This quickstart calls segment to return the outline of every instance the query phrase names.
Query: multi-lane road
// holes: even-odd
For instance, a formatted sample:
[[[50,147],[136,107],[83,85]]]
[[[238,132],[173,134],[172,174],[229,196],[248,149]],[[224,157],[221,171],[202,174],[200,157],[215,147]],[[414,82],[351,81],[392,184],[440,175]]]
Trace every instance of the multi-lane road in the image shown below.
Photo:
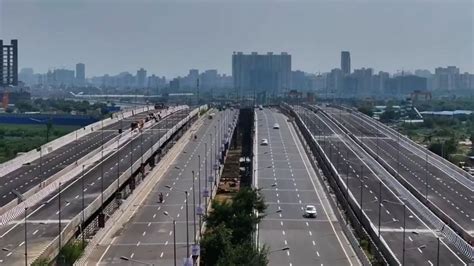
[[[438,235],[436,231],[442,228],[432,228],[429,222],[415,212],[412,208],[410,201],[400,195],[400,188],[395,185],[396,181],[392,176],[346,134],[330,119],[320,113],[315,113],[305,108],[295,107],[297,111],[344,181],[349,194],[356,200],[359,210],[359,217],[363,216],[370,220],[371,228],[378,233],[380,227],[380,239],[400,264],[413,265],[465,265],[471,261],[456,252],[441,238],[438,246]]]
[[[147,112],[137,114],[131,117],[126,118],[104,127],[104,129],[92,132],[69,143],[51,152],[45,154],[36,160],[27,165],[26,164],[15,170],[1,177],[0,190],[0,207],[12,201],[17,197],[12,191],[15,190],[22,194],[28,191],[42,182],[93,151],[101,147],[102,143],[105,143],[109,140],[119,135],[118,131],[119,127],[124,129],[130,128],[130,123],[146,116]],[[160,110],[153,110],[154,113]]]
[[[257,137],[258,145],[255,151],[257,161],[255,185],[260,188],[268,205],[266,216],[259,226],[259,242],[268,246],[270,250],[269,259],[271,265],[361,265],[341,229],[342,224],[336,218],[325,193],[307,156],[293,126],[287,122],[288,118],[275,110],[265,109],[257,112]],[[307,204],[316,206],[318,213],[317,217],[313,219],[304,217],[304,208]],[[261,139],[267,139],[269,144],[265,146],[260,145]],[[273,129],[275,123],[279,123],[280,129]],[[286,247],[290,249],[285,251],[277,251]]]
[[[201,206],[205,206],[205,198],[200,196],[199,191],[210,190],[211,185],[205,177],[211,175],[211,154],[213,162],[215,160],[216,142],[216,134],[221,141],[225,129],[224,122],[230,123],[237,111],[228,110],[217,112],[213,119],[198,120],[199,128],[193,133],[198,137],[189,141],[180,154],[143,201],[133,216],[119,232],[110,239],[106,239],[97,246],[94,253],[90,255],[87,265],[131,265],[134,260],[141,263],[159,265],[173,265],[174,261],[173,243],[176,236],[178,265],[182,265],[186,255],[187,239],[191,246],[195,240],[195,236],[199,235],[199,216],[194,217],[194,211],[193,204],[199,205],[201,199]],[[188,227],[186,227],[186,204],[184,191],[188,191]],[[164,202],[158,203],[158,197],[161,192],[164,197]],[[176,222],[176,235],[173,235],[173,218]],[[192,171],[195,171],[194,190],[193,186]],[[123,257],[130,259],[126,262]],[[164,212],[168,213],[167,217]]]
[[[183,110],[175,113],[157,123],[140,134],[135,134],[132,140],[123,145],[119,150],[88,168],[84,174],[61,187],[60,205],[58,193],[54,193],[46,198],[44,202],[29,207],[27,219],[27,227],[25,235],[24,220],[17,220],[0,229],[0,264],[9,265],[24,265],[24,247],[26,237],[28,246],[28,259],[30,264],[58,234],[59,229],[67,225],[72,218],[81,213],[82,207],[82,193],[84,197],[84,206],[88,206],[91,202],[101,195],[101,191],[116,181],[118,176],[128,169],[132,162],[142,160],[142,154],[151,147],[152,143],[156,143],[165,133],[179,121],[189,114],[189,110]],[[58,209],[61,204],[61,210]],[[58,222],[61,217],[61,223]]]
[[[331,108],[325,108],[323,109],[351,132],[364,144],[373,151],[383,160],[400,174],[426,198],[473,236],[474,236],[474,186],[461,174],[452,170],[439,162],[442,158],[436,158],[432,153],[425,150],[424,154],[417,150],[411,143],[401,140],[399,135],[390,134],[385,128],[373,121],[339,109]]]

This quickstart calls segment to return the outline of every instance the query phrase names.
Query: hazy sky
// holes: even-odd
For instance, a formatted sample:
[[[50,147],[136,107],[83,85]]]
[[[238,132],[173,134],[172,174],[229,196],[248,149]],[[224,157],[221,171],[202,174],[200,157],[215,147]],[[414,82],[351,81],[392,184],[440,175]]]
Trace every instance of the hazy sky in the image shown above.
[[[207,69],[217,69],[221,72],[231,74],[231,55],[233,51],[253,52],[289,52],[292,56],[292,68],[314,73],[327,71],[340,65],[340,50],[351,51],[352,68],[370,67],[391,72],[424,68],[432,70],[437,66],[457,65],[464,71],[474,72],[474,0],[355,0],[275,1],[267,0],[243,1],[233,0],[207,1],[185,0],[173,1],[117,0],[0,0],[0,38],[8,42],[12,38],[19,39],[19,67],[33,67],[36,72],[45,72],[50,68],[64,67],[73,69],[77,62],[86,63],[86,76],[127,71],[134,72],[142,66],[150,73],[168,76],[185,75],[190,68]]]

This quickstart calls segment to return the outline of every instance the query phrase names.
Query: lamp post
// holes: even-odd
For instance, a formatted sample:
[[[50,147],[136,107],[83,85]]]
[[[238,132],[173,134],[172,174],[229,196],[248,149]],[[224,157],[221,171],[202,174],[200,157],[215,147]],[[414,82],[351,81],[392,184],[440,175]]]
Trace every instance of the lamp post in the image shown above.
[[[136,260],[133,259],[125,256],[121,256],[120,259],[125,261],[129,261],[133,263],[131,264],[136,263],[144,265],[149,265],[154,266],[154,264],[150,264],[142,261]]]
[[[211,146],[209,147],[210,159],[210,165],[209,163],[210,171],[210,176],[212,176],[213,169],[212,166],[213,159],[212,154],[213,156],[212,152],[213,142],[213,136],[211,132],[210,135],[210,144]],[[213,185],[211,183],[210,188],[210,199],[212,200]],[[213,180],[210,180],[209,183],[213,182]],[[215,180],[215,177],[214,178]]]
[[[426,150],[425,153],[426,153],[425,156],[425,200],[428,201],[428,150]]]
[[[275,252],[283,251],[287,251],[291,248],[287,247],[283,247],[283,248],[272,250],[269,251],[268,254],[271,254]]]
[[[207,194],[208,192],[208,183],[207,176],[208,178],[207,171],[207,143],[204,143],[205,147],[205,160],[204,164],[205,168],[205,190]],[[208,197],[206,197],[205,200],[205,210],[207,214],[208,202]]]
[[[381,202],[387,203],[391,203],[397,205],[402,205],[403,207],[403,240],[402,257],[402,265],[405,265],[405,243],[406,225],[406,207],[405,203],[402,202],[402,203],[385,200],[384,200]]]
[[[198,204],[202,211],[201,202],[201,196],[202,198],[201,189],[201,158],[199,154],[198,157],[198,196]],[[199,238],[200,240],[202,236],[201,233],[201,226],[202,228],[201,219],[201,215],[199,215]]]
[[[28,207],[25,207],[24,210],[24,229],[25,247],[24,252],[25,260],[25,266],[28,266],[28,252],[27,245],[28,247],[27,238],[27,213]]]
[[[165,186],[165,187],[171,190],[176,190],[185,193],[186,217],[186,247],[187,245],[186,252],[186,258],[188,258],[190,257],[189,250],[189,227],[188,208],[188,191],[186,190],[182,190],[175,188],[172,187],[168,185]]]
[[[167,211],[164,211],[163,214],[171,219],[173,223],[173,250],[174,262],[174,266],[178,265],[177,264],[176,255],[176,220],[172,217],[171,217]]]
[[[383,182],[379,181],[379,196],[378,216],[378,237],[380,238],[381,219],[381,213],[382,197],[382,183]]]
[[[82,188],[81,190],[81,194],[82,214],[81,228],[82,240],[82,246],[84,249],[85,245],[85,235],[84,231],[85,219],[85,211],[84,192],[84,173],[85,165],[82,165],[81,184]]]
[[[192,171],[192,180],[193,178],[192,187],[193,193],[192,191],[193,205],[193,220],[194,238],[194,243],[195,245],[197,241],[196,236],[196,212],[195,195],[195,173],[196,172]]]
[[[61,182],[59,182],[58,191],[58,245],[59,251],[58,258],[60,262],[62,257],[61,251],[62,247],[61,240]]]

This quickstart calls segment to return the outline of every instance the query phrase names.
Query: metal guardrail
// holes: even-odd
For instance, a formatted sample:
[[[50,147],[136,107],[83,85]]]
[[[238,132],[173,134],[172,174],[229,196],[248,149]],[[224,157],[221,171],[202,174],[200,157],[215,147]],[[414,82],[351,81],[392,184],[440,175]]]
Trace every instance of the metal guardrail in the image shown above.
[[[361,208],[357,200],[350,190],[348,190],[342,176],[341,177],[329,158],[300,117],[289,105],[282,105],[290,109],[290,113],[295,117],[295,121],[300,128],[302,133],[307,140],[311,150],[316,155],[319,160],[319,163],[332,186],[331,186],[336,193],[336,195],[339,200],[346,208],[347,212],[347,216],[353,224],[356,231],[359,235],[368,237],[369,243],[375,250],[375,257],[377,257],[379,261],[383,261],[391,265],[395,265],[399,263],[389,246],[382,237],[378,237],[376,228],[372,224],[364,211],[362,218],[354,213]]]
[[[68,240],[72,238],[82,222],[82,212],[80,212],[67,224],[61,232],[60,236],[55,237],[33,261],[37,260],[39,258],[51,258],[56,256],[59,252],[58,245],[59,247],[59,238],[61,238],[62,247],[66,244]],[[155,150],[156,152],[160,146],[164,143],[176,132],[193,117],[198,114],[198,109],[191,111],[189,115],[176,124],[149,149],[143,154],[143,158],[149,159]],[[126,170],[119,178],[119,188],[133,175],[131,174],[135,172],[141,167],[141,159],[138,159],[133,165]],[[84,215],[87,219],[97,211],[101,206],[101,196],[99,195],[94,201],[85,208]],[[116,191],[117,187],[117,183],[113,182],[109,187],[104,190],[104,198],[110,198]]]
[[[422,194],[385,162],[378,157],[371,149],[356,137],[349,133],[349,131],[346,127],[335,120],[323,110],[318,108],[321,113],[331,120],[362,148],[368,153],[388,171],[395,179],[386,179],[390,184],[402,197],[407,199],[412,207],[435,228],[439,228],[441,234],[464,255],[474,261],[474,248],[462,237],[449,226],[444,226],[446,225],[437,215],[432,212],[434,211],[421,202]],[[452,225],[457,223],[453,221]],[[445,218],[449,219],[451,218],[447,217]]]
[[[363,121],[367,122],[370,124],[377,124],[374,126],[384,129],[388,133],[395,136],[401,138],[399,139],[409,146],[406,148],[411,148],[415,149],[419,152],[430,155],[430,161],[435,161],[439,163],[448,168],[456,174],[450,177],[472,190],[474,190],[474,181],[472,176],[455,165],[446,159],[435,154],[421,145],[415,142],[393,129],[384,124],[374,120],[374,119],[364,114],[357,111],[352,111],[352,113]],[[439,168],[437,164],[433,165]]]

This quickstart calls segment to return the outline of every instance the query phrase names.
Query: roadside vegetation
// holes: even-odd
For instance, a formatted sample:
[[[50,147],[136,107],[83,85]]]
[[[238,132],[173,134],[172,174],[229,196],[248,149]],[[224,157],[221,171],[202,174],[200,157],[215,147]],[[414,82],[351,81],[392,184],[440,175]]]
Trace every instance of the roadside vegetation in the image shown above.
[[[103,103],[91,103],[87,101],[77,101],[61,99],[46,99],[38,98],[38,99],[22,101],[15,103],[15,109],[20,113],[30,112],[34,112],[64,114],[69,114],[74,113],[93,116],[97,118],[100,118],[108,113],[107,104]],[[13,109],[10,109],[6,111],[8,112],[9,110],[13,111]]]
[[[209,215],[205,217],[206,225],[206,231],[201,241],[201,263],[208,266],[212,265],[221,266],[253,265],[256,266],[268,264],[267,254],[268,250],[265,246],[258,248],[255,245],[255,233],[256,225],[265,217],[261,215],[255,215],[254,210],[256,210],[260,213],[264,213],[266,206],[263,198],[258,189],[242,188],[230,199],[221,202],[214,199]]]
[[[49,125],[49,135],[47,138],[47,128],[43,125],[28,125],[6,124],[0,124],[0,163],[7,161],[17,156],[18,153],[27,152],[39,147],[47,142],[60,137],[73,131],[79,127],[76,126],[61,126]]]
[[[408,136],[415,141],[424,145],[433,152],[457,164],[466,160],[466,156],[474,156],[474,147],[472,144],[474,141],[474,115],[469,116],[449,117],[450,118],[440,117],[431,117],[425,118],[423,123],[411,124],[405,123],[401,125],[400,129],[402,133]],[[469,142],[471,140],[471,146],[460,144],[460,142]]]

